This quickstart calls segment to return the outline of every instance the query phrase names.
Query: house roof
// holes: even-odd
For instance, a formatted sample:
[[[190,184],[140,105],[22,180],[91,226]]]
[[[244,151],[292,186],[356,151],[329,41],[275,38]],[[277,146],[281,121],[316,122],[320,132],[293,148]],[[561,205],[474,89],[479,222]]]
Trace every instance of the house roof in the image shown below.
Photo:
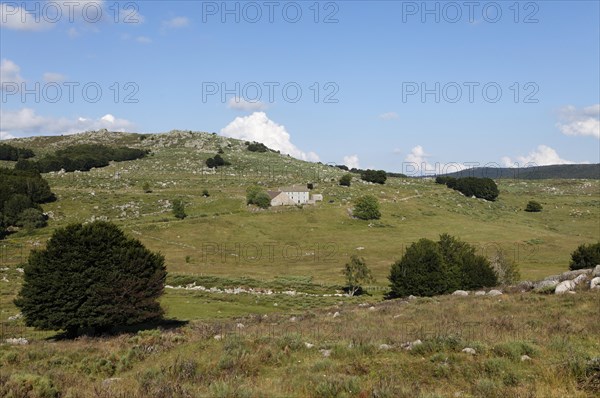
[[[273,199],[283,192],[279,191],[267,191],[268,195],[269,195],[270,199]]]
[[[308,188],[305,186],[299,186],[295,185],[293,186],[289,186],[280,188],[280,191],[285,192],[309,192]]]

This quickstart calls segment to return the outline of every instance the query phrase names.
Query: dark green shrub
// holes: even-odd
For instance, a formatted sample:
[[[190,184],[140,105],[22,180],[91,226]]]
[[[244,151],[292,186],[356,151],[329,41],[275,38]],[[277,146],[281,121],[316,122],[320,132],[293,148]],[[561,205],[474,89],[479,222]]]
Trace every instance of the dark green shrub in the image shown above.
[[[493,286],[497,285],[497,277],[487,258],[476,254],[474,247],[447,234],[441,234],[438,243],[425,239],[420,240],[409,247],[401,260],[392,265],[390,276],[391,288],[390,297],[401,297],[410,295],[427,296],[448,293],[458,289],[474,289]]]
[[[387,173],[383,170],[371,170],[370,169],[363,171],[361,174],[361,179],[366,181],[380,184],[384,184],[387,178]]]
[[[541,204],[539,202],[535,201],[529,201],[526,206],[525,211],[528,212],[541,212],[542,208],[543,208]]]
[[[157,319],[164,314],[157,300],[163,291],[166,275],[163,256],[149,251],[137,240],[129,238],[116,225],[105,222],[94,222],[86,225],[76,224],[55,231],[45,249],[32,251],[24,268],[24,282],[15,303],[21,309],[26,325],[45,330],[66,330],[69,336],[75,336],[80,328],[93,328],[97,331],[103,331],[115,326],[130,325]]]
[[[177,199],[173,201],[173,205],[172,210],[174,216],[179,219],[183,219],[187,217],[187,215],[185,211],[185,205],[182,200],[178,199]]]
[[[353,212],[353,216],[363,220],[380,219],[381,215],[379,208],[379,203],[376,197],[369,195],[364,196],[360,197],[356,200],[355,205]]]
[[[256,142],[251,143],[247,142],[246,143],[247,149],[252,152],[265,152],[269,151],[269,148],[262,143]]]
[[[344,186],[351,186],[352,176],[352,175],[348,173],[342,176],[339,181],[339,185]]]
[[[41,210],[34,208],[29,208],[21,212],[15,225],[19,227],[22,227],[28,230],[45,227],[47,224],[47,219],[44,215]]]
[[[442,294],[448,291],[448,284],[446,278],[446,267],[441,253],[439,247],[435,242],[428,239],[422,239],[408,247],[402,259],[392,265],[389,278],[391,290],[388,297],[405,297],[410,295],[425,296],[430,296]]]
[[[578,247],[571,255],[570,269],[573,270],[589,268],[592,268],[599,264],[600,264],[600,242],[593,244],[583,244]]]
[[[258,193],[254,196],[253,203],[254,204],[261,208],[265,209],[271,206],[271,199],[269,195],[265,192],[263,191]]]
[[[14,146],[7,144],[0,144],[0,160],[11,161],[17,161],[21,159],[27,159],[35,156],[34,152],[31,149],[14,147]]]

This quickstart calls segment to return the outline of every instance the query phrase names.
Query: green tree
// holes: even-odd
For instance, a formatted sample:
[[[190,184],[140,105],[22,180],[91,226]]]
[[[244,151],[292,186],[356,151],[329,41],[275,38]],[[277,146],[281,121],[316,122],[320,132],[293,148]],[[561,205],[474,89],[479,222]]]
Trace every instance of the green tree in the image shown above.
[[[473,289],[494,286],[499,282],[490,262],[484,257],[476,254],[474,247],[447,234],[441,234],[438,242],[422,239],[409,247],[401,260],[393,265],[390,274],[391,288],[390,297],[404,296],[412,294],[425,296],[448,293],[458,289]]]
[[[355,205],[353,212],[354,216],[360,219],[365,220],[380,219],[381,215],[379,208],[379,203],[376,197],[369,195],[364,196],[360,197],[356,200]]]
[[[437,243],[428,239],[421,239],[408,247],[402,259],[393,264],[391,268],[389,277],[391,290],[388,296],[392,298],[395,297],[405,297],[410,295],[425,296],[430,296],[442,294],[448,291],[448,287],[446,276],[446,272],[444,260]]]
[[[362,290],[362,284],[366,283],[370,283],[374,281],[373,277],[370,270],[367,266],[364,259],[359,257],[356,255],[352,255],[349,262],[345,264],[345,266],[342,272],[345,277],[349,295],[354,296],[358,291]]]
[[[385,182],[387,178],[387,173],[383,170],[373,170],[369,169],[364,171],[361,174],[361,179],[370,182],[381,184],[385,184]]]
[[[253,204],[263,209],[266,209],[270,207],[271,203],[271,198],[266,192],[262,191],[256,194],[253,201]]]
[[[206,189],[204,189],[202,193],[202,196],[205,197],[209,197],[210,195],[208,190]]]
[[[352,176],[349,172],[348,174],[344,174],[339,180],[339,185],[344,186],[351,186]]]
[[[137,240],[127,237],[116,225],[105,222],[94,222],[86,225],[78,224],[55,230],[45,249],[32,251],[24,268],[24,281],[15,303],[24,315],[26,325],[45,330],[65,330],[69,336],[75,337],[80,329],[92,328],[97,332],[106,331],[112,327],[136,324],[161,318],[163,312],[157,300],[163,292],[166,275],[163,256],[149,251]]]
[[[179,219],[183,219],[187,217],[187,215],[185,211],[185,205],[183,201],[179,199],[174,199],[172,207],[172,211],[174,216]]]
[[[3,212],[5,219],[6,225],[16,225],[22,212],[27,209],[36,207],[32,201],[28,196],[21,194],[17,194],[11,196],[4,204],[3,208]]]
[[[491,264],[497,277],[499,283],[509,285],[518,282],[520,279],[520,274],[518,266],[516,262],[511,259],[503,249],[498,249],[494,255],[491,259]]]
[[[254,204],[254,200],[257,194],[263,190],[258,186],[248,186],[246,190],[246,194],[247,204]]]
[[[529,201],[526,206],[525,211],[528,212],[541,212],[541,211],[543,208],[541,204],[539,202],[535,201]]]
[[[593,244],[583,244],[578,247],[571,255],[570,269],[573,270],[589,268],[593,268],[596,265],[600,264],[600,242]]]
[[[16,222],[16,226],[24,228],[29,231],[33,230],[33,229],[45,227],[47,223],[46,217],[44,215],[41,210],[34,208],[29,208],[22,211],[19,216]]]

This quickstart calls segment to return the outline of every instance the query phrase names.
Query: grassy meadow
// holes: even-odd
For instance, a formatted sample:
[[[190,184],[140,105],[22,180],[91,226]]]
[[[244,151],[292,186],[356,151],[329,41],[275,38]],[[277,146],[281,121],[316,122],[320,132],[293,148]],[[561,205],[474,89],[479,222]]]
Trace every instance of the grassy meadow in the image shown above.
[[[14,321],[14,329],[0,333],[26,336],[32,341],[26,346],[0,345],[0,396],[15,397],[312,397],[589,397],[600,391],[600,371],[588,363],[600,354],[600,294],[587,291],[565,296],[507,294],[497,297],[444,297],[383,301],[390,267],[410,244],[423,237],[434,239],[446,232],[474,245],[480,253],[492,257],[500,247],[519,264],[522,279],[534,280],[567,271],[571,252],[580,244],[600,240],[600,180],[497,180],[500,194],[495,203],[468,198],[429,179],[389,178],[385,185],[366,184],[355,177],[350,188],[337,185],[343,171],[326,165],[303,162],[277,153],[248,153],[243,142],[205,133],[174,132],[153,136],[113,133],[88,133],[75,136],[26,138],[13,143],[44,153],[75,143],[100,143],[152,149],[150,157],[80,173],[50,173],[44,175],[59,200],[42,206],[50,216],[48,227],[31,232],[19,231],[0,243],[0,322],[19,312],[12,303],[23,277],[18,269],[32,249],[42,247],[54,229],[73,223],[102,219],[111,220],[150,249],[165,254],[169,286],[180,287],[194,283],[205,290],[167,288],[161,300],[168,319],[184,321],[185,325],[97,339],[86,338],[70,341],[49,339],[57,333],[33,331]],[[256,210],[245,205],[245,187],[255,184],[268,188],[314,182],[314,193],[324,194],[324,202],[297,207]],[[347,297],[340,294],[344,281],[340,270],[352,254],[364,257],[376,280],[364,296]],[[381,203],[382,219],[370,222],[352,219],[348,212],[354,199],[365,194],[375,195]],[[203,162],[220,148],[231,165],[213,172]],[[170,204],[177,198],[184,200],[188,217],[179,221],[172,215]],[[540,201],[544,208],[540,213],[523,212],[528,200]],[[401,344],[418,339],[424,343],[406,351]],[[141,187],[147,181],[153,191],[147,194]],[[461,352],[464,347],[474,348],[476,355]],[[245,288],[235,295],[225,289]]]

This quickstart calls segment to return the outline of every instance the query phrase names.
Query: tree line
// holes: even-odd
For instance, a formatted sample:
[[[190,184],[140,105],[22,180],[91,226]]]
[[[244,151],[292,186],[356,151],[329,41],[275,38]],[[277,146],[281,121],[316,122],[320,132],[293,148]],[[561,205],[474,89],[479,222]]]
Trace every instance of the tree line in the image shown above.
[[[78,171],[88,171],[93,168],[99,168],[108,166],[111,161],[119,162],[139,159],[145,157],[150,151],[136,148],[120,147],[114,148],[96,144],[82,144],[68,147],[47,155],[38,160],[29,160],[21,159],[15,164],[15,169],[20,170],[34,171],[40,173],[45,173],[63,170],[67,172]]]
[[[7,144],[0,144],[0,160],[11,161],[17,161],[21,159],[26,159],[34,157],[35,153],[31,149],[25,148],[21,148],[17,147]]]

